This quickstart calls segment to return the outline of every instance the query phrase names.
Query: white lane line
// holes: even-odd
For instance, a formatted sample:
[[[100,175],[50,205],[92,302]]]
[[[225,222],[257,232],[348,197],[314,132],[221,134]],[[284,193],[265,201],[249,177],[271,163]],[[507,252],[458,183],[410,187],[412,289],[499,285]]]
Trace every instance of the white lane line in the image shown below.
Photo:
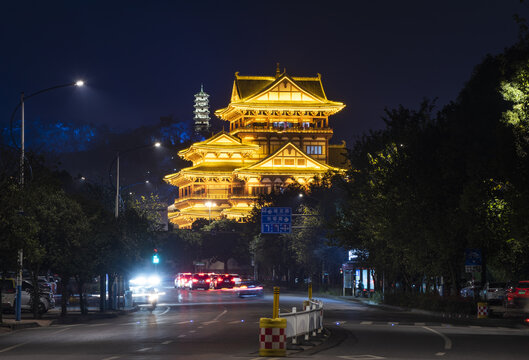
[[[110,356],[112,357],[108,357],[101,360],[112,360],[120,358],[120,356]]]
[[[225,310],[215,317],[213,320],[201,323],[204,325],[207,325],[218,322],[220,317],[221,317],[227,313],[228,312],[225,308]]]
[[[245,323],[239,320],[235,320],[235,321],[228,322],[227,324],[231,324],[229,325],[236,324],[241,324]]]
[[[364,325],[371,325],[374,323],[371,321],[363,321],[359,324]]]
[[[109,325],[106,323],[102,323],[98,324],[94,324],[88,325],[90,327],[96,327],[100,326]]]
[[[187,321],[183,321],[176,323],[178,324],[182,324],[191,323],[193,322],[189,320]]]
[[[24,345],[28,343],[19,343],[21,344],[14,345],[0,350],[0,353],[9,351]]]
[[[170,311],[170,307],[167,307],[167,308],[163,313],[159,314],[159,316],[163,315]]]
[[[438,335],[442,337],[445,343],[444,345],[444,349],[447,350],[451,350],[452,346],[452,342],[448,337],[441,333],[437,331],[426,326],[423,326],[423,328]]]
[[[219,320],[219,318],[226,314],[228,311],[226,308],[225,310],[215,317],[214,320],[217,321]]]
[[[198,330],[199,329],[203,328],[203,326],[198,326]]]
[[[191,330],[188,332],[193,333],[197,332],[195,331],[197,330]]]
[[[183,335],[179,335],[178,338],[182,338],[188,336],[185,334],[181,334]]]
[[[148,347],[144,348],[136,350],[138,352],[142,352],[147,351],[152,349],[152,347]]]
[[[443,356],[447,353],[443,352],[438,352],[434,355],[439,356]]]
[[[72,328],[64,328],[62,329],[61,329],[52,333],[52,335],[58,334],[71,329]]]
[[[173,342],[173,340],[170,340],[162,342],[162,345],[167,345]]]

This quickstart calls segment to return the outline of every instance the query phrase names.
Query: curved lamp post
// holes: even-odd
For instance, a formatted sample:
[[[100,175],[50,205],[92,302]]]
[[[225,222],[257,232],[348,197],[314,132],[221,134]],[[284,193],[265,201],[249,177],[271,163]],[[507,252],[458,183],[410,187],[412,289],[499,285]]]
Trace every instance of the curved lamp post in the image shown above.
[[[12,130],[15,115],[19,108],[21,109],[21,132],[20,155],[20,178],[19,180],[21,188],[24,186],[24,171],[25,149],[25,109],[24,107],[25,101],[33,97],[42,93],[61,88],[73,86],[79,87],[84,85],[84,81],[78,80],[76,82],[58,85],[40,90],[27,96],[22,91],[21,94],[20,101],[15,108],[10,119],[10,126]],[[18,260],[19,272],[17,278],[17,286],[16,303],[15,320],[20,322],[21,316],[21,291],[22,277],[23,257],[23,253],[22,249],[19,249],[18,254]],[[17,142],[13,141],[15,147]]]
[[[122,151],[117,151],[116,156],[112,162],[109,171],[109,180],[110,178],[110,173],[113,167],[114,163],[116,163],[116,184],[115,207],[115,218],[117,219],[119,216],[119,208],[120,186],[119,182],[120,174],[120,155],[144,148],[157,147],[161,146],[161,142],[157,142],[153,144],[139,146]]]

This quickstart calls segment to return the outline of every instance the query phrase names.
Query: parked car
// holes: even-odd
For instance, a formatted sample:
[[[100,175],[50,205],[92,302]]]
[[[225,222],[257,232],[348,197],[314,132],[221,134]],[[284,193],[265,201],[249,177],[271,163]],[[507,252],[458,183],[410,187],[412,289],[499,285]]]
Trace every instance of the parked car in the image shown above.
[[[236,295],[240,297],[253,296],[262,297],[264,294],[263,285],[257,281],[253,280],[244,280],[246,281],[241,281],[238,287],[237,288]]]
[[[216,289],[228,288],[232,288],[240,282],[240,277],[236,274],[222,274],[217,276],[214,282],[213,288]]]
[[[487,282],[483,288],[483,292],[485,300],[490,303],[502,303],[506,293],[507,283],[501,282],[493,282],[491,283]]]
[[[460,291],[460,295],[463,297],[472,297],[478,296],[482,288],[482,284],[478,281],[468,281],[465,285]]]
[[[199,274],[194,274],[191,279],[190,285],[190,289],[192,290],[199,289],[209,290],[210,288],[211,279],[209,275],[204,273],[197,273]]]
[[[188,287],[189,282],[191,279],[193,274],[191,273],[178,273],[176,277],[175,276],[174,284],[175,288],[179,288],[182,289]]]
[[[513,306],[526,306],[529,302],[529,280],[522,280],[524,281],[519,281],[512,286],[509,287],[506,292],[506,296],[504,302],[505,307]]]
[[[14,311],[16,302],[16,282],[14,278],[7,278],[3,280],[0,280],[2,288],[2,309],[9,311]],[[21,304],[21,310],[31,311],[32,309],[31,294],[33,290],[33,285],[28,281],[24,280],[22,281]],[[45,313],[50,309],[55,307],[55,301],[52,293],[39,289],[39,300],[38,309],[40,313]]]

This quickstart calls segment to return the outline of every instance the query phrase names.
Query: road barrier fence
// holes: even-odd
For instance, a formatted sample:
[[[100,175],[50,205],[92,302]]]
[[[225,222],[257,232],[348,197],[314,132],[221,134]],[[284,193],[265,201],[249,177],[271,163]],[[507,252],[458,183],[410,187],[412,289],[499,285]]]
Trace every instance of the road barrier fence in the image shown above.
[[[279,317],[286,319],[287,323],[286,330],[286,338],[292,338],[292,343],[296,344],[298,336],[304,336],[305,340],[309,340],[309,336],[315,336],[323,331],[323,301],[311,299],[304,303],[304,310],[298,312],[296,307],[292,307],[292,312],[288,313],[279,313]]]

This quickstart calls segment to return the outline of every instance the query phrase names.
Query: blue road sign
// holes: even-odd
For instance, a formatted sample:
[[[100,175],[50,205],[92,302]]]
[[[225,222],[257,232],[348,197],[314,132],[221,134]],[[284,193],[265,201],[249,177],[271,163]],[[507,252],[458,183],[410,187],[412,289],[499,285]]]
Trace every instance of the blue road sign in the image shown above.
[[[288,207],[265,207],[261,209],[261,233],[268,233],[272,234],[289,233],[291,232],[292,218],[292,208]]]
[[[466,249],[465,252],[465,266],[475,266],[482,265],[482,258],[481,249]]]

